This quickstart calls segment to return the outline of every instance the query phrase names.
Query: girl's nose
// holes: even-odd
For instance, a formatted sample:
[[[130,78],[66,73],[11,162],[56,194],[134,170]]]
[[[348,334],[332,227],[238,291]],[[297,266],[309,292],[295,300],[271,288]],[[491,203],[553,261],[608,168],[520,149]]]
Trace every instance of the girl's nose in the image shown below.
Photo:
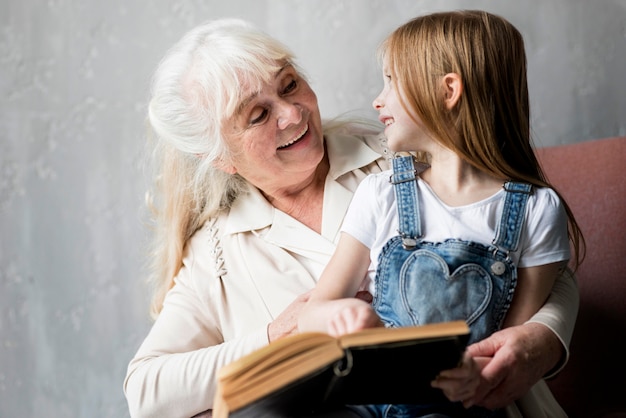
[[[380,98],[380,95],[379,95],[373,100],[372,105],[375,108],[373,109],[379,110],[385,106]]]

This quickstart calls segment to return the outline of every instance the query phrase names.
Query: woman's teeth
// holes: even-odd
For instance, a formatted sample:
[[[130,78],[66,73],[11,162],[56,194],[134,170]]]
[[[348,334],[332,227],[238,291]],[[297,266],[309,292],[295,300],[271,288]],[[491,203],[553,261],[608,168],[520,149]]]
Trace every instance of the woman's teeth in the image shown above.
[[[308,130],[308,123],[299,134],[291,141],[286,144],[283,145],[278,147],[278,149],[280,149],[285,148],[294,144],[300,140]]]

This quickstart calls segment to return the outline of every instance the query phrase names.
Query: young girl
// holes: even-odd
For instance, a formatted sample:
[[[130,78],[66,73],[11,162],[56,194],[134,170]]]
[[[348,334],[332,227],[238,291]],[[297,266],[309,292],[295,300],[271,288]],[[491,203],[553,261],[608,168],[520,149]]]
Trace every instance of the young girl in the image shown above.
[[[471,329],[471,342],[479,341],[502,327],[523,323],[542,306],[558,274],[570,258],[568,231],[574,250],[574,266],[578,265],[582,236],[569,207],[545,179],[531,146],[525,50],[522,35],[506,19],[481,11],[458,11],[415,18],[393,32],[381,46],[385,87],[373,103],[384,126],[389,148],[395,152],[412,152],[393,159],[393,171],[368,176],[357,189],[342,228],[342,234],[335,253],[300,316],[300,331],[320,330],[336,336],[374,326],[398,327],[465,318]],[[433,413],[489,417],[493,412],[471,406],[471,398],[478,383],[480,360],[467,358],[459,369],[443,372],[432,385],[441,388],[451,401],[467,401],[440,405],[413,406],[405,405],[371,406],[382,416],[420,416]],[[371,279],[375,272],[373,305],[353,298],[366,276]]]

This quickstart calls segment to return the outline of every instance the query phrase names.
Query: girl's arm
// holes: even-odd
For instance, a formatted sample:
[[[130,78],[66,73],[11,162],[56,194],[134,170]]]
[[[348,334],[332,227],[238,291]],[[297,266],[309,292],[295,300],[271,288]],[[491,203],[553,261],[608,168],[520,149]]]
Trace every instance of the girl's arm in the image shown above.
[[[531,318],[544,305],[550,294],[556,280],[566,265],[567,261],[562,261],[543,265],[525,268],[518,268],[518,279],[516,288],[511,306],[508,311],[504,322],[503,327],[508,327],[522,324]]]
[[[354,297],[365,277],[370,263],[370,250],[362,243],[347,233],[342,233],[336,249],[311,295],[301,312],[298,319],[298,327],[300,331],[319,331],[329,333],[336,336],[361,329],[381,325],[380,320],[369,304]]]

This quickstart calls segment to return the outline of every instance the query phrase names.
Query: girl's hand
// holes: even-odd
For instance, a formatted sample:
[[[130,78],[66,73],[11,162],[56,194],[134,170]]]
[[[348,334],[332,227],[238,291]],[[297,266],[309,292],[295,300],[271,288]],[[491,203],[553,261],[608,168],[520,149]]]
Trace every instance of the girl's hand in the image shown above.
[[[352,298],[350,299],[342,299],[341,302],[343,306],[332,316],[328,325],[328,333],[333,336],[337,337],[346,334],[361,330],[366,328],[379,327],[383,326],[382,322],[369,303],[360,299]]]

